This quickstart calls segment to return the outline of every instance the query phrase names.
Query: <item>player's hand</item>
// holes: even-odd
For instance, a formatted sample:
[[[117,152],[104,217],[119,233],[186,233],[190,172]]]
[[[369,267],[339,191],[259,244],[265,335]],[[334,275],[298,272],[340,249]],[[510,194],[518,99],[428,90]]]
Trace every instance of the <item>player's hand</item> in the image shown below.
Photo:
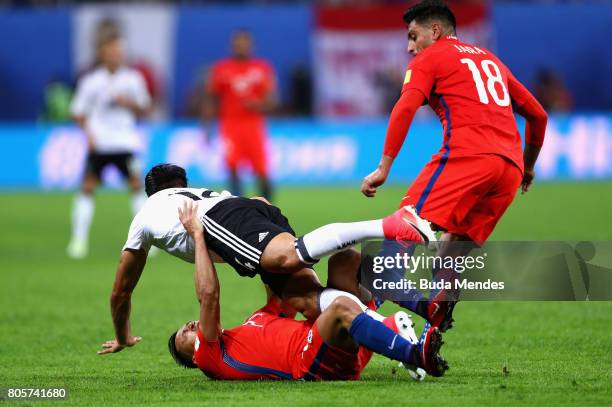
[[[522,194],[528,192],[532,184],[533,180],[535,177],[535,171],[532,169],[525,169],[523,179],[521,184],[521,188]]]
[[[120,352],[127,347],[132,347],[142,340],[142,337],[135,337],[129,336],[126,344],[124,345],[119,344],[116,339],[110,340],[101,345],[103,349],[98,351],[96,354],[101,355]]]
[[[198,217],[197,212],[197,206],[194,201],[187,201],[183,203],[183,207],[178,209],[179,219],[183,225],[189,235],[193,238],[198,234],[203,234],[204,229],[202,222]]]
[[[114,105],[128,109],[132,109],[133,105],[133,102],[128,98],[124,96],[120,95],[113,98],[113,103]]]
[[[380,168],[377,168],[376,170],[364,178],[361,188],[361,192],[368,197],[374,197],[377,191],[377,188],[383,185],[387,178],[388,174]]]

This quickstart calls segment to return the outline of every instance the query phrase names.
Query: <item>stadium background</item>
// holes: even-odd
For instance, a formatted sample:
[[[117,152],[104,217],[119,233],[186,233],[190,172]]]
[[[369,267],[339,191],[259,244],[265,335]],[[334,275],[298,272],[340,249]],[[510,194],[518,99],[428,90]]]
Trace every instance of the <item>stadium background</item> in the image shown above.
[[[406,186],[441,143],[438,120],[422,108],[392,172],[391,182],[373,202],[358,195],[358,181],[376,165],[382,148],[388,112],[400,86],[406,64],[405,33],[399,16],[408,3],[363,1],[294,2],[144,3],[100,4],[42,1],[0,3],[0,217],[1,341],[0,386],[68,386],[72,402],[92,404],[163,402],[256,403],[291,400],[295,405],[397,403],[397,399],[446,403],[605,403],[611,400],[612,309],[608,303],[471,303],[458,306],[459,325],[448,334],[446,356],[454,366],[447,378],[418,386],[392,373],[389,362],[376,357],[359,384],[226,384],[207,382],[192,372],[177,370],[167,354],[164,343],[172,328],[197,313],[189,267],[163,255],[151,260],[134,297],[133,330],[146,339],[136,348],[103,359],[95,356],[96,346],[113,335],[107,301],[118,255],[130,221],[127,193],[119,192],[118,174],[112,169],[103,174],[111,187],[99,193],[89,259],[77,262],[65,258],[72,193],[79,182],[86,152],[85,139],[67,119],[66,109],[76,78],[92,61],[92,34],[96,23],[109,16],[119,22],[127,40],[130,62],[147,72],[156,103],[155,113],[141,125],[143,167],[168,160],[186,166],[192,184],[222,186],[225,178],[217,137],[204,144],[202,130],[194,116],[208,65],[227,54],[230,31],[248,27],[256,38],[256,54],[271,60],[278,73],[282,106],[270,121],[272,175],[279,185],[276,201],[292,220],[299,234],[331,221],[348,221],[383,216],[395,208]],[[606,41],[611,35],[612,4],[602,1],[570,2],[450,2],[459,17],[459,36],[494,50],[519,78],[549,104],[549,125],[533,191],[517,200],[492,237],[497,240],[611,240],[612,196],[612,51]],[[255,280],[241,279],[222,266],[223,324],[236,324],[259,303],[264,293]],[[317,271],[325,279],[325,264]]]

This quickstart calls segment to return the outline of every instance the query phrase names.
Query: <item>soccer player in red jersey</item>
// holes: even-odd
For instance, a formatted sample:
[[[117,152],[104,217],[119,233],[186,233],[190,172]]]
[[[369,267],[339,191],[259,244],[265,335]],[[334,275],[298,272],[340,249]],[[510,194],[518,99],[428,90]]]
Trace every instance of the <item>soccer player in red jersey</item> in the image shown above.
[[[546,112],[526,88],[518,81],[500,59],[488,50],[461,41],[457,38],[455,17],[447,6],[440,2],[425,1],[408,10],[404,16],[408,31],[408,51],[415,56],[408,66],[400,98],[391,113],[382,158],[377,169],[364,179],[361,190],[367,197],[372,197],[387,178],[393,162],[403,143],[416,110],[427,102],[440,119],[443,129],[443,146],[421,172],[408,190],[400,206],[412,205],[421,217],[432,223],[436,229],[444,231],[442,242],[466,241],[470,243],[458,245],[441,245],[438,255],[466,255],[474,244],[479,245],[486,241],[521,186],[523,193],[528,191],[534,178],[534,167],[543,142],[547,120]],[[524,152],[514,114],[515,110],[526,119]],[[449,323],[453,304],[438,314],[437,322],[443,332]],[[440,311],[438,303],[428,313]]]
[[[431,327],[421,342],[417,339],[408,316],[402,312],[386,319],[376,320],[365,311],[365,307],[354,294],[328,289],[321,293],[320,306],[322,313],[315,321],[297,321],[293,319],[295,312],[287,309],[276,296],[270,297],[266,305],[252,314],[241,326],[225,330],[220,327],[219,284],[215,268],[209,257],[204,237],[204,228],[197,215],[197,207],[189,201],[179,212],[180,220],[195,242],[196,258],[196,290],[200,304],[200,319],[183,325],[169,340],[169,349],[176,361],[186,367],[199,368],[210,378],[229,380],[293,379],[300,380],[357,380],[374,351],[413,367],[422,369],[435,376],[442,376],[447,367],[438,352],[441,345],[441,336],[437,328]]]
[[[233,56],[219,61],[212,67],[207,87],[207,96],[204,111],[204,118],[211,118],[217,109],[226,163],[230,173],[230,186],[232,194],[241,196],[239,169],[244,164],[248,164],[258,178],[262,196],[270,200],[271,188],[267,165],[267,139],[264,114],[271,111],[276,106],[276,81],[274,71],[270,64],[262,59],[252,57],[253,43],[252,35],[247,31],[238,31],[233,34],[231,44]]]

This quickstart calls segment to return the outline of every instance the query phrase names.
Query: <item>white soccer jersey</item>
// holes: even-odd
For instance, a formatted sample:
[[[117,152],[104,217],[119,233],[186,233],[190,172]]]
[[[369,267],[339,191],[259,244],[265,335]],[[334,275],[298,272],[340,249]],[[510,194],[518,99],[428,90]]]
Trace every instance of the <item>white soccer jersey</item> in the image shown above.
[[[138,71],[123,66],[113,73],[109,72],[106,68],[100,67],[82,78],[78,84],[76,93],[71,105],[71,113],[75,116],[84,116],[86,129],[93,138],[95,151],[99,153],[109,153],[132,152],[139,146],[138,136],[136,132],[136,118],[133,112],[128,109],[118,106],[113,102],[115,98],[121,96],[132,100],[140,107],[144,109],[150,105],[151,101],[144,79]]]
[[[158,192],[149,197],[143,207],[135,217],[132,222],[129,230],[128,237],[123,249],[144,249],[147,253],[152,245],[188,262],[195,263],[195,253],[193,239],[189,236],[178,217],[178,208],[182,208],[185,201],[192,200],[198,205],[198,215],[200,219],[217,204],[223,200],[234,197],[227,191],[219,193],[205,189],[187,188],[170,188]]]

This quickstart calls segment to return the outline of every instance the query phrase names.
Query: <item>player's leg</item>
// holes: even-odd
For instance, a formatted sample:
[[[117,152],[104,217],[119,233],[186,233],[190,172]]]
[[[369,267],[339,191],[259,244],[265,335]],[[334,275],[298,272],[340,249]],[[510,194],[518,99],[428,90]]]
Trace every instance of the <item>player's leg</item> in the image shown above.
[[[237,163],[232,163],[228,161],[227,163],[228,167],[229,177],[229,184],[228,186],[231,193],[236,196],[242,196],[242,186]]]
[[[272,200],[272,188],[271,181],[269,177],[268,166],[267,139],[263,129],[254,129],[253,136],[244,146],[246,151],[247,158],[256,176],[260,195],[270,201]]]
[[[262,281],[287,304],[297,311],[302,313],[308,320],[314,320],[332,304],[336,298],[344,296],[349,298],[359,305],[361,309],[377,320],[384,320],[383,316],[379,315],[373,308],[365,305],[371,298],[370,292],[363,293],[359,291],[359,285],[357,281],[357,272],[359,268],[359,260],[360,256],[358,252],[352,250],[339,253],[330,258],[328,282],[327,288],[322,287],[318,277],[311,268],[305,268],[289,274],[272,273],[264,271],[260,272]]]
[[[272,184],[268,176],[269,175],[262,175],[257,177],[258,186],[261,196],[267,199],[268,200],[272,200],[272,196],[273,192]]]
[[[463,218],[478,195],[465,192],[472,191],[474,185],[485,183],[488,177],[487,172],[482,167],[483,162],[477,158],[458,157],[445,160],[437,158],[427,164],[409,188],[399,207],[414,206],[420,216],[433,224],[433,229],[446,231],[454,227],[454,220]],[[413,289],[404,291],[401,299],[385,296],[385,293],[380,293],[379,301],[390,300],[404,308],[421,316],[427,320],[432,319],[429,297],[424,295],[420,290]],[[411,254],[415,247],[403,247],[393,242],[385,241],[382,247],[382,256],[393,256],[399,252]],[[405,270],[400,268],[395,270],[389,270],[385,279],[390,280],[394,278],[398,281],[403,279]],[[458,204],[463,201],[463,205]]]
[[[366,290],[363,292],[358,280],[358,275],[361,262],[361,254],[356,250],[351,248],[338,253],[330,257],[328,264],[328,272],[327,287],[351,293],[359,298],[364,304],[368,304],[371,299],[371,294]]]
[[[311,269],[307,268],[303,269],[294,273],[288,274],[267,273],[263,272],[261,276],[263,282],[269,286],[274,294],[282,298],[283,302],[298,312],[302,313],[306,319],[313,321],[320,315],[319,300],[319,294],[323,289],[315,272]]]
[[[411,365],[421,367],[434,376],[442,376],[447,368],[446,364],[438,353],[442,344],[440,332],[432,326],[422,342],[414,343],[406,339],[381,322],[374,319],[367,315],[357,303],[346,296],[336,298],[333,302],[321,315],[316,322],[317,329],[325,342],[331,345],[347,351],[356,351],[358,346],[363,346],[389,358]]]
[[[330,257],[328,264],[328,274],[327,287],[350,293],[358,297],[361,302],[372,309],[377,309],[377,304],[372,294],[367,288],[360,284],[360,279],[361,263],[362,257],[360,252],[352,248],[339,252]]]
[[[436,239],[428,223],[418,217],[411,208],[403,208],[392,215],[383,219],[348,223],[338,223],[325,225],[291,242],[288,236],[273,242],[268,252],[262,258],[268,261],[272,272],[282,272],[289,271],[293,268],[314,264],[321,258],[341,251],[357,243],[370,239],[388,239],[426,243]]]
[[[77,259],[86,257],[88,252],[88,244],[89,232],[95,209],[95,204],[93,196],[94,191],[99,183],[101,171],[105,164],[103,156],[95,153],[89,153],[85,165],[85,171],[81,186],[80,192],[75,196],[72,207],[71,222],[71,238],[67,248],[67,256]]]
[[[124,178],[127,182],[132,195],[131,204],[131,209],[134,217],[140,210],[144,204],[147,198],[142,188],[141,173],[141,169],[137,157],[131,153],[124,154],[117,154],[116,166]]]
[[[387,218],[360,222],[329,224],[315,230],[297,239],[287,234],[278,236],[269,243],[262,254],[261,263],[265,270],[279,273],[296,271],[306,265],[311,265],[315,263],[321,258],[341,251],[357,243],[370,239],[388,239],[426,243],[435,240],[435,236],[428,223],[417,217],[412,208],[403,208]]]
[[[522,174],[516,166],[499,156],[492,155],[483,158],[487,163],[487,167],[489,171],[488,183],[477,185],[476,193],[479,197],[469,209],[461,221],[455,223],[449,231],[442,236],[437,256],[444,257],[462,257],[468,255],[472,249],[481,245],[485,242],[513,200],[522,180]],[[452,326],[452,313],[460,295],[460,290],[441,290],[430,295],[428,309],[430,322],[444,331]],[[454,281],[459,278],[459,274],[453,269],[446,268],[432,270],[434,280]]]
[[[423,298],[420,304],[425,311],[428,324],[426,324],[424,329],[427,329],[429,325],[438,327],[442,333],[451,328],[454,321],[452,317],[454,309],[459,297],[459,290],[431,290],[428,299]],[[467,256],[476,245],[468,236],[447,232],[442,235],[436,255],[441,258],[445,258],[450,257],[454,258]],[[452,268],[434,268],[432,271],[432,281],[454,281],[459,278],[459,274]]]
[[[240,144],[237,142],[235,132],[232,128],[232,126],[228,126],[227,123],[221,123],[221,138],[224,158],[228,172],[229,180],[229,184],[228,186],[231,193],[236,196],[241,196],[242,194],[241,182],[239,174],[240,150]]]

